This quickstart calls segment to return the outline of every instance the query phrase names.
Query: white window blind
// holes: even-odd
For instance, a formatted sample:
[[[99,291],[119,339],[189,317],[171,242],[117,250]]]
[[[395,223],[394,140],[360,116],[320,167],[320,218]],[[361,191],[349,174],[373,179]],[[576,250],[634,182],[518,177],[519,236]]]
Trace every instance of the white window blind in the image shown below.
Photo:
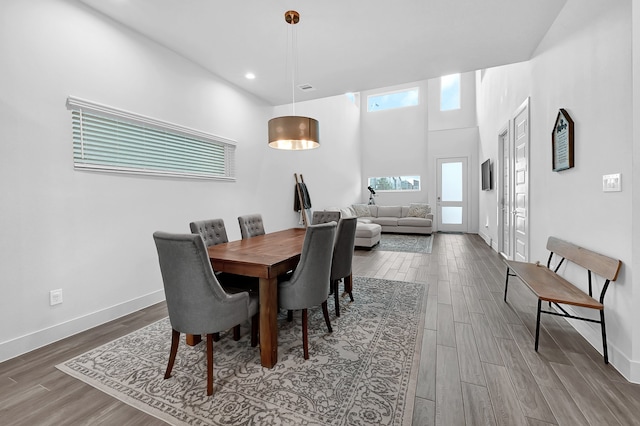
[[[169,123],[69,96],[66,107],[72,111],[74,168],[79,169],[115,172],[212,179],[235,180],[235,142],[228,139]]]

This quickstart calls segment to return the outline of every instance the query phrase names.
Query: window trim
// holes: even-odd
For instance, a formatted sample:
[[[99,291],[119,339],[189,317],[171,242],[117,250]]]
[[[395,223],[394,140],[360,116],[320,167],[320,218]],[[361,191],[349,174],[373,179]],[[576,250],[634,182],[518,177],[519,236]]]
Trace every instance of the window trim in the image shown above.
[[[118,109],[102,104],[75,97],[69,96],[66,103],[67,109],[73,112],[86,113],[108,119],[120,121],[136,126],[146,127],[165,132],[169,134],[193,139],[199,142],[209,143],[224,149],[224,175],[216,175],[191,171],[179,171],[152,169],[146,169],[142,167],[124,167],[107,164],[89,164],[77,162],[74,154],[74,169],[107,172],[130,174],[159,176],[230,181],[235,181],[235,153],[237,142],[233,140],[150,117],[128,111]],[[76,145],[76,136],[74,135],[73,145]]]

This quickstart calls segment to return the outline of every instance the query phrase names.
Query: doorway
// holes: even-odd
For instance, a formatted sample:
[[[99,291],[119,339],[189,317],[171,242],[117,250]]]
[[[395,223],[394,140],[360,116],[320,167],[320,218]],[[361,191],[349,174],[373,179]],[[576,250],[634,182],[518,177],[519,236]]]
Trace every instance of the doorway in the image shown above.
[[[511,194],[511,171],[512,169],[510,151],[509,123],[499,132],[499,171],[497,188],[498,190],[498,212],[500,220],[500,224],[498,232],[499,238],[499,252],[507,259],[512,259],[511,247],[512,247],[512,219]]]
[[[468,228],[467,183],[467,157],[459,157],[457,158],[447,158],[437,159],[437,206],[438,232],[467,232]]]
[[[530,133],[529,118],[529,102],[528,97],[516,111],[511,121],[512,137],[509,137],[508,125],[499,135],[499,146],[501,162],[501,167],[499,187],[500,189],[498,202],[500,223],[500,251],[506,259],[521,261],[528,261],[529,255],[529,230],[528,211],[529,199],[528,195],[529,137]]]

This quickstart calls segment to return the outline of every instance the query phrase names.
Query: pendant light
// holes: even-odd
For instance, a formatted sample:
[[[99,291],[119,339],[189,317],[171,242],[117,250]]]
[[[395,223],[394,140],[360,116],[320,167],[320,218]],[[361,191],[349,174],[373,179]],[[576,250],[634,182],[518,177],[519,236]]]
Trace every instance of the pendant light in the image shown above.
[[[297,45],[292,42],[292,106],[293,114],[290,116],[282,116],[271,119],[268,123],[268,132],[269,146],[276,149],[293,150],[301,150],[317,148],[319,145],[319,122],[311,117],[295,116],[295,71],[297,64]],[[285,13],[285,20],[288,24],[293,26],[299,22],[300,16],[297,11],[290,10]],[[295,28],[292,27],[292,39],[296,42],[295,32]]]

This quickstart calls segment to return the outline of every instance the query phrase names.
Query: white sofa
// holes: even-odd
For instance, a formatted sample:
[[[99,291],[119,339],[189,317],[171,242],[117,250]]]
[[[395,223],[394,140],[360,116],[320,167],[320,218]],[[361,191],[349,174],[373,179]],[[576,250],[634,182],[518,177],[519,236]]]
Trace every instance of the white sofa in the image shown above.
[[[421,209],[416,208],[412,209],[415,204],[408,206],[386,206],[368,205],[369,212],[368,216],[359,213],[357,208],[354,209],[359,221],[367,223],[368,222],[381,225],[383,233],[400,233],[423,234],[432,234],[433,215],[427,205]]]
[[[424,203],[413,203],[408,206],[383,206],[359,204],[355,204],[349,207],[338,209],[334,208],[326,210],[339,210],[342,217],[349,216],[358,216],[355,245],[359,247],[372,247],[380,241],[382,232],[393,233],[432,234],[433,215],[428,204]]]

